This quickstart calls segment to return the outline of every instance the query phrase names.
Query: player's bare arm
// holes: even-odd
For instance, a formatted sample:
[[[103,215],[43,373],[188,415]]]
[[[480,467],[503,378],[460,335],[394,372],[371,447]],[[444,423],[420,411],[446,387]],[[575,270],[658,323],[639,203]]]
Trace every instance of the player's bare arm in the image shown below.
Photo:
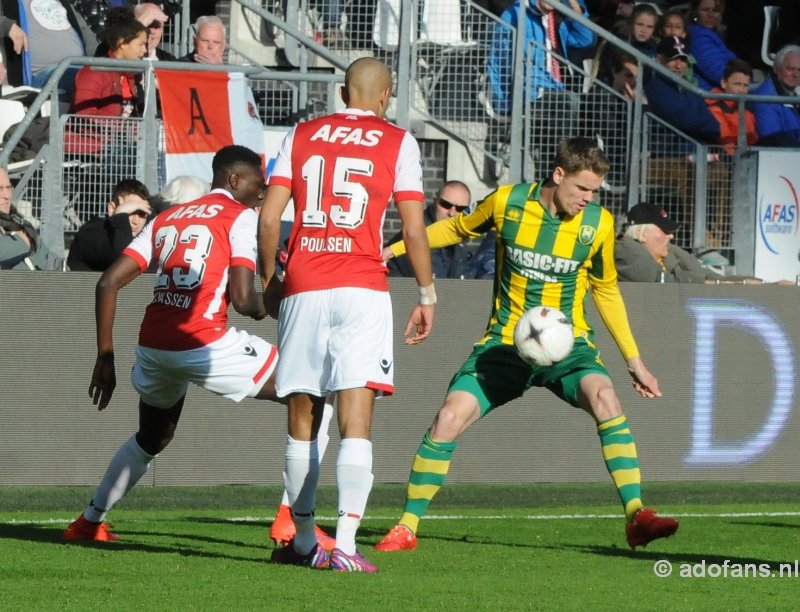
[[[244,316],[259,320],[263,319],[267,314],[264,302],[261,296],[257,294],[254,288],[254,272],[245,266],[232,266],[230,272],[229,288],[231,303],[235,310],[240,314]]]
[[[291,197],[291,192],[288,188],[278,185],[271,185],[267,190],[264,202],[259,213],[258,236],[258,259],[262,285],[263,299],[267,313],[275,319],[282,292],[280,283],[272,278],[275,276],[275,260],[279,245],[281,216]]]
[[[93,405],[97,405],[99,410],[105,409],[110,401],[116,386],[116,380],[114,362],[113,329],[119,290],[141,274],[141,270],[137,262],[126,254],[118,258],[101,276],[96,286],[95,301],[96,330],[98,351],[89,389],[89,395],[92,399]]]
[[[658,381],[654,375],[647,369],[640,357],[634,357],[626,360],[628,370],[633,380],[633,387],[642,397],[647,398],[662,397],[662,393],[660,390]]]
[[[430,257],[430,251],[424,219],[422,206],[419,202],[411,200],[397,202],[397,206],[403,225],[403,241],[406,246],[407,254],[420,290],[420,301],[413,309],[404,332],[405,343],[409,345],[419,344],[428,337],[432,329],[436,298],[434,287]]]

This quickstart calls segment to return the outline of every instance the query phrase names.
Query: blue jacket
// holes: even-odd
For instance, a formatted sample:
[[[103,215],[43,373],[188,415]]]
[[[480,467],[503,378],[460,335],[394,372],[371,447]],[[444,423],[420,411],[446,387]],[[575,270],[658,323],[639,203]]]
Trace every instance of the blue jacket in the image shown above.
[[[719,142],[720,132],[720,126],[702,97],[696,95],[670,81],[658,74],[654,74],[644,86],[644,91],[649,103],[649,110],[672,126],[703,143],[710,144],[715,144]]]
[[[520,9],[519,2],[515,3],[505,10],[494,27],[487,64],[487,72],[490,85],[493,111],[503,114],[509,114],[511,105],[511,82],[514,63],[514,42],[512,31],[517,28]],[[532,57],[526,57],[527,73],[529,79],[531,100],[535,100],[540,89],[563,90],[563,84],[554,80],[548,71],[545,33],[541,14],[538,9],[529,5],[526,11],[525,28],[526,53],[530,52]],[[560,55],[568,57],[570,48],[585,48],[594,44],[595,36],[592,31],[570,19],[563,19],[557,14],[559,41],[562,48]],[[584,15],[588,16],[584,0],[578,0],[584,10]]]
[[[700,25],[691,23],[686,26],[689,37],[688,47],[691,54],[696,60],[693,70],[699,86],[707,90],[720,86],[721,81],[726,63],[737,56],[726,46],[722,39],[715,31]]]
[[[788,106],[770,103],[755,103],[752,108],[756,121],[756,128],[760,139],[759,144],[769,144],[785,146],[800,146],[800,109],[796,106]],[[753,95],[778,95],[774,79],[774,75],[770,75],[754,90]]]
[[[430,254],[433,275],[437,279],[462,279],[467,277],[468,250],[465,241],[451,246],[431,250]],[[403,255],[397,258],[393,258],[388,261],[389,277],[413,277],[414,273],[407,256]],[[435,204],[431,204],[424,210],[424,220],[426,227],[437,221]],[[398,232],[385,244],[390,245],[402,240],[402,232]]]

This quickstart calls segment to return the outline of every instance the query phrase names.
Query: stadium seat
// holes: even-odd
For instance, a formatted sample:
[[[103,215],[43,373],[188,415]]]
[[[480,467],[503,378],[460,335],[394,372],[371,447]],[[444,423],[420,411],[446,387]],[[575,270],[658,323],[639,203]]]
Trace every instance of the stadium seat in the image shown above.
[[[3,141],[10,127],[22,121],[25,116],[25,107],[22,102],[16,100],[0,99],[0,142]]]

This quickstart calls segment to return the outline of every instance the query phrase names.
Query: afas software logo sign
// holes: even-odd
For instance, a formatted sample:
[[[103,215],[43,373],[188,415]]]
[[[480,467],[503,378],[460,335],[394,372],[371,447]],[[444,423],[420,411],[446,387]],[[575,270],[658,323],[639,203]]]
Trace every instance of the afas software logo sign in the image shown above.
[[[798,192],[797,188],[793,181],[785,176],[778,175],[778,180],[766,194],[762,192],[758,212],[758,222],[759,234],[764,245],[774,255],[785,254],[789,251],[796,254],[798,243],[798,232],[800,228]]]

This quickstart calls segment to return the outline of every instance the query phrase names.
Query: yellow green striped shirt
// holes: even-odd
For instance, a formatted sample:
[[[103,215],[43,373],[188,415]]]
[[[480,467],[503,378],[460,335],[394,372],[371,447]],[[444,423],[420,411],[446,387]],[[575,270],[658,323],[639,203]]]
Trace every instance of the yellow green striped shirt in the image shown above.
[[[540,202],[541,183],[500,186],[478,204],[473,212],[446,219],[428,226],[427,233],[431,248],[439,248],[460,242],[465,238],[479,236],[493,227],[497,228],[496,274],[494,282],[494,300],[489,324],[481,342],[493,337],[506,344],[513,344],[513,328],[523,312],[537,305],[542,305],[558,308],[572,320],[576,334],[593,343],[593,331],[585,316],[584,303],[586,294],[590,292],[605,324],[614,338],[625,360],[640,355],[629,325],[624,303],[618,287],[614,261],[615,227],[613,216],[595,201],[574,217],[552,215]],[[405,253],[405,245],[401,242],[391,246],[396,257]]]

